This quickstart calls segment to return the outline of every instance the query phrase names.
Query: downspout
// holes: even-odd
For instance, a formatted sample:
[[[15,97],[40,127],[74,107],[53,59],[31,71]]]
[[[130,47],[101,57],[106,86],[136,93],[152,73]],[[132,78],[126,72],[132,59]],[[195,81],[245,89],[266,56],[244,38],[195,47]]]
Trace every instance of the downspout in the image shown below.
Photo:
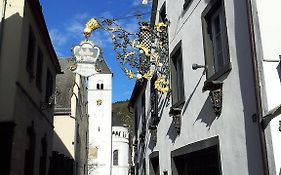
[[[262,122],[263,114],[262,105],[261,94],[260,79],[259,66],[258,62],[257,53],[255,34],[254,24],[252,6],[252,0],[246,0],[246,4],[248,20],[248,24],[250,37],[250,42],[253,67],[254,82],[257,111],[258,125],[260,141],[262,154],[262,158],[264,173],[265,175],[269,175],[269,170],[267,157],[267,153],[265,139],[265,135],[264,131],[262,127]]]
[[[3,40],[3,32],[4,34],[3,29],[4,31],[5,16],[6,12],[7,0],[3,0],[4,4],[3,9],[3,13],[1,14],[2,16],[1,20],[0,33],[0,59],[1,57],[2,50]]]

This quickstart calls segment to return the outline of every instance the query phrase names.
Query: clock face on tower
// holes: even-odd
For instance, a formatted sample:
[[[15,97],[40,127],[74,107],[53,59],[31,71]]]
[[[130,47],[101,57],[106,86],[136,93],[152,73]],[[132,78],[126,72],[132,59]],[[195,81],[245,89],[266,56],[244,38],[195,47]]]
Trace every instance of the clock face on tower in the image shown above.
[[[102,105],[103,101],[101,99],[97,99],[99,100],[96,100],[96,102],[98,106]]]

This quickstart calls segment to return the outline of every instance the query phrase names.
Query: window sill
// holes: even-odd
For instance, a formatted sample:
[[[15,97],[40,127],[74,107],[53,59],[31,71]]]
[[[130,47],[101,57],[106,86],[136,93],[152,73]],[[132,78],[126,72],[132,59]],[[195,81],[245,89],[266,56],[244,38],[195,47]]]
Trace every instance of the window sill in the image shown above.
[[[219,88],[223,82],[224,81],[216,80],[218,79],[227,73],[231,71],[232,67],[230,62],[229,64],[228,64],[221,70],[208,78],[207,79],[204,83],[203,90],[204,91],[209,90],[213,90]]]
[[[203,90],[204,91],[211,90],[215,90],[221,88],[221,87],[223,83],[222,81],[207,81],[204,83]]]
[[[177,133],[180,134],[181,128],[181,114],[183,106],[185,102],[186,101],[182,101],[178,103],[177,103],[170,108],[170,112],[169,113],[170,115],[173,119],[173,124]]]
[[[185,102],[185,100],[182,100],[178,102],[173,105],[172,106],[170,109],[169,115],[170,114],[172,116],[181,114],[182,109]]]

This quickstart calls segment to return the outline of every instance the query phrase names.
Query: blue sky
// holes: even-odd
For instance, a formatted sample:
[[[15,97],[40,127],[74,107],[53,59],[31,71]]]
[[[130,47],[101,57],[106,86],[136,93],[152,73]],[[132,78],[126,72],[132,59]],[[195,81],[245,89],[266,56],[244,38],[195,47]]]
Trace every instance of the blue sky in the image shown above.
[[[125,17],[124,19],[119,21],[125,30],[132,32],[136,32],[138,29],[138,25],[135,17],[126,17],[131,16],[136,12],[142,12],[146,14],[145,18],[149,19],[150,15],[150,9],[149,5],[142,5],[140,0],[79,0],[60,0],[56,1],[52,0],[40,0],[42,7],[42,9],[49,32],[55,49],[57,53],[58,57],[66,57],[72,55],[71,48],[75,45],[79,44],[81,40],[85,39],[82,33],[84,26],[89,19],[93,17],[106,17],[108,18]],[[113,79],[113,102],[129,99],[135,83],[135,79],[131,80],[125,76],[114,56],[113,45],[110,37],[107,33],[100,29],[93,32],[90,39],[94,41],[94,43],[102,48],[104,57],[108,65],[114,74]]]

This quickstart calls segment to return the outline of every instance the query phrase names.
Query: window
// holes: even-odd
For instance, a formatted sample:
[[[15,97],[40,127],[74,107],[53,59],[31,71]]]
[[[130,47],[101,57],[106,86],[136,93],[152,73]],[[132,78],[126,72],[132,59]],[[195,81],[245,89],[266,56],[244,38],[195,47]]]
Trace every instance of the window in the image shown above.
[[[186,10],[188,9],[190,5],[193,0],[185,0],[184,2],[183,9]]]
[[[104,84],[102,83],[97,83],[96,88],[99,90],[103,90],[104,88]]]
[[[151,80],[150,95],[151,111],[151,116],[154,117],[158,117],[158,95],[157,91],[154,87],[155,81],[157,80],[157,76],[155,73]]]
[[[36,144],[36,137],[34,127],[34,125],[32,121],[32,125],[27,128],[27,140],[26,138],[27,144],[27,149],[25,151],[25,158],[24,171],[24,175],[33,175],[34,173],[33,169],[34,169],[35,152]]]
[[[144,157],[142,161],[143,169],[143,175],[146,175],[146,162]],[[144,149],[144,148],[143,147],[143,149]]]
[[[160,120],[159,116],[158,115],[158,92],[154,87],[155,81],[156,81],[158,77],[157,78],[157,74],[154,74],[154,75],[151,80],[150,93],[150,97],[151,113],[151,119],[149,129],[156,129],[158,124]]]
[[[113,165],[117,166],[118,164],[118,150],[114,150],[113,153]]]
[[[149,169],[149,174],[152,175],[160,175],[159,159],[159,152],[157,151],[158,152],[154,152],[150,154],[150,158],[149,161],[150,159],[149,163],[150,161],[149,167],[150,171]]]
[[[168,21],[167,18],[166,7],[166,3],[164,3],[160,10],[159,17],[159,22],[164,22],[164,23]]]
[[[83,167],[83,171],[84,173],[82,174],[86,175],[86,165],[84,163]]]
[[[171,152],[172,162],[172,174],[183,175],[189,174],[196,175],[221,175],[220,153],[219,148],[219,141],[218,137],[213,137],[205,140],[203,140],[190,144],[178,149]]]
[[[36,39],[33,31],[31,27],[30,26],[29,31],[28,45],[27,56],[26,69],[28,73],[30,78],[33,78],[34,74],[33,70],[34,68],[34,59],[35,53]]]
[[[41,141],[41,146],[42,154],[40,158],[40,164],[39,171],[39,175],[46,175],[46,171],[47,157],[47,141],[46,134],[43,139]]]
[[[37,59],[36,74],[36,85],[37,87],[41,92],[42,88],[42,72],[43,58],[43,54],[40,48],[38,46]]]
[[[80,126],[81,125],[77,124],[76,129],[76,142],[79,143],[80,143],[80,133],[79,135],[80,130]]]
[[[229,57],[228,44],[226,28],[224,9],[223,4],[221,0],[212,1],[211,2],[204,11],[202,19],[203,27],[204,50],[205,58],[206,65],[208,66],[207,73],[207,78],[217,79],[226,72],[230,70],[230,61]]]
[[[184,80],[183,76],[182,55],[181,47],[181,43],[182,42],[178,43],[171,55],[172,64],[171,65],[171,71],[172,75],[171,79],[172,81],[171,85],[172,89],[172,102],[174,107],[178,107],[182,105],[183,104],[185,99],[184,94]]]
[[[49,69],[47,71],[46,89],[45,101],[49,103],[50,103],[52,102],[50,98],[52,96],[53,92],[53,78],[51,73]]]
[[[86,145],[85,143],[85,148],[88,149],[88,133],[87,131],[85,137],[86,143],[85,141]]]
[[[178,174],[179,175],[192,174],[201,175],[205,175],[206,173],[210,175],[221,175],[220,170],[219,155],[218,151],[217,146],[213,146],[207,148],[190,153],[175,157],[174,160]]]

